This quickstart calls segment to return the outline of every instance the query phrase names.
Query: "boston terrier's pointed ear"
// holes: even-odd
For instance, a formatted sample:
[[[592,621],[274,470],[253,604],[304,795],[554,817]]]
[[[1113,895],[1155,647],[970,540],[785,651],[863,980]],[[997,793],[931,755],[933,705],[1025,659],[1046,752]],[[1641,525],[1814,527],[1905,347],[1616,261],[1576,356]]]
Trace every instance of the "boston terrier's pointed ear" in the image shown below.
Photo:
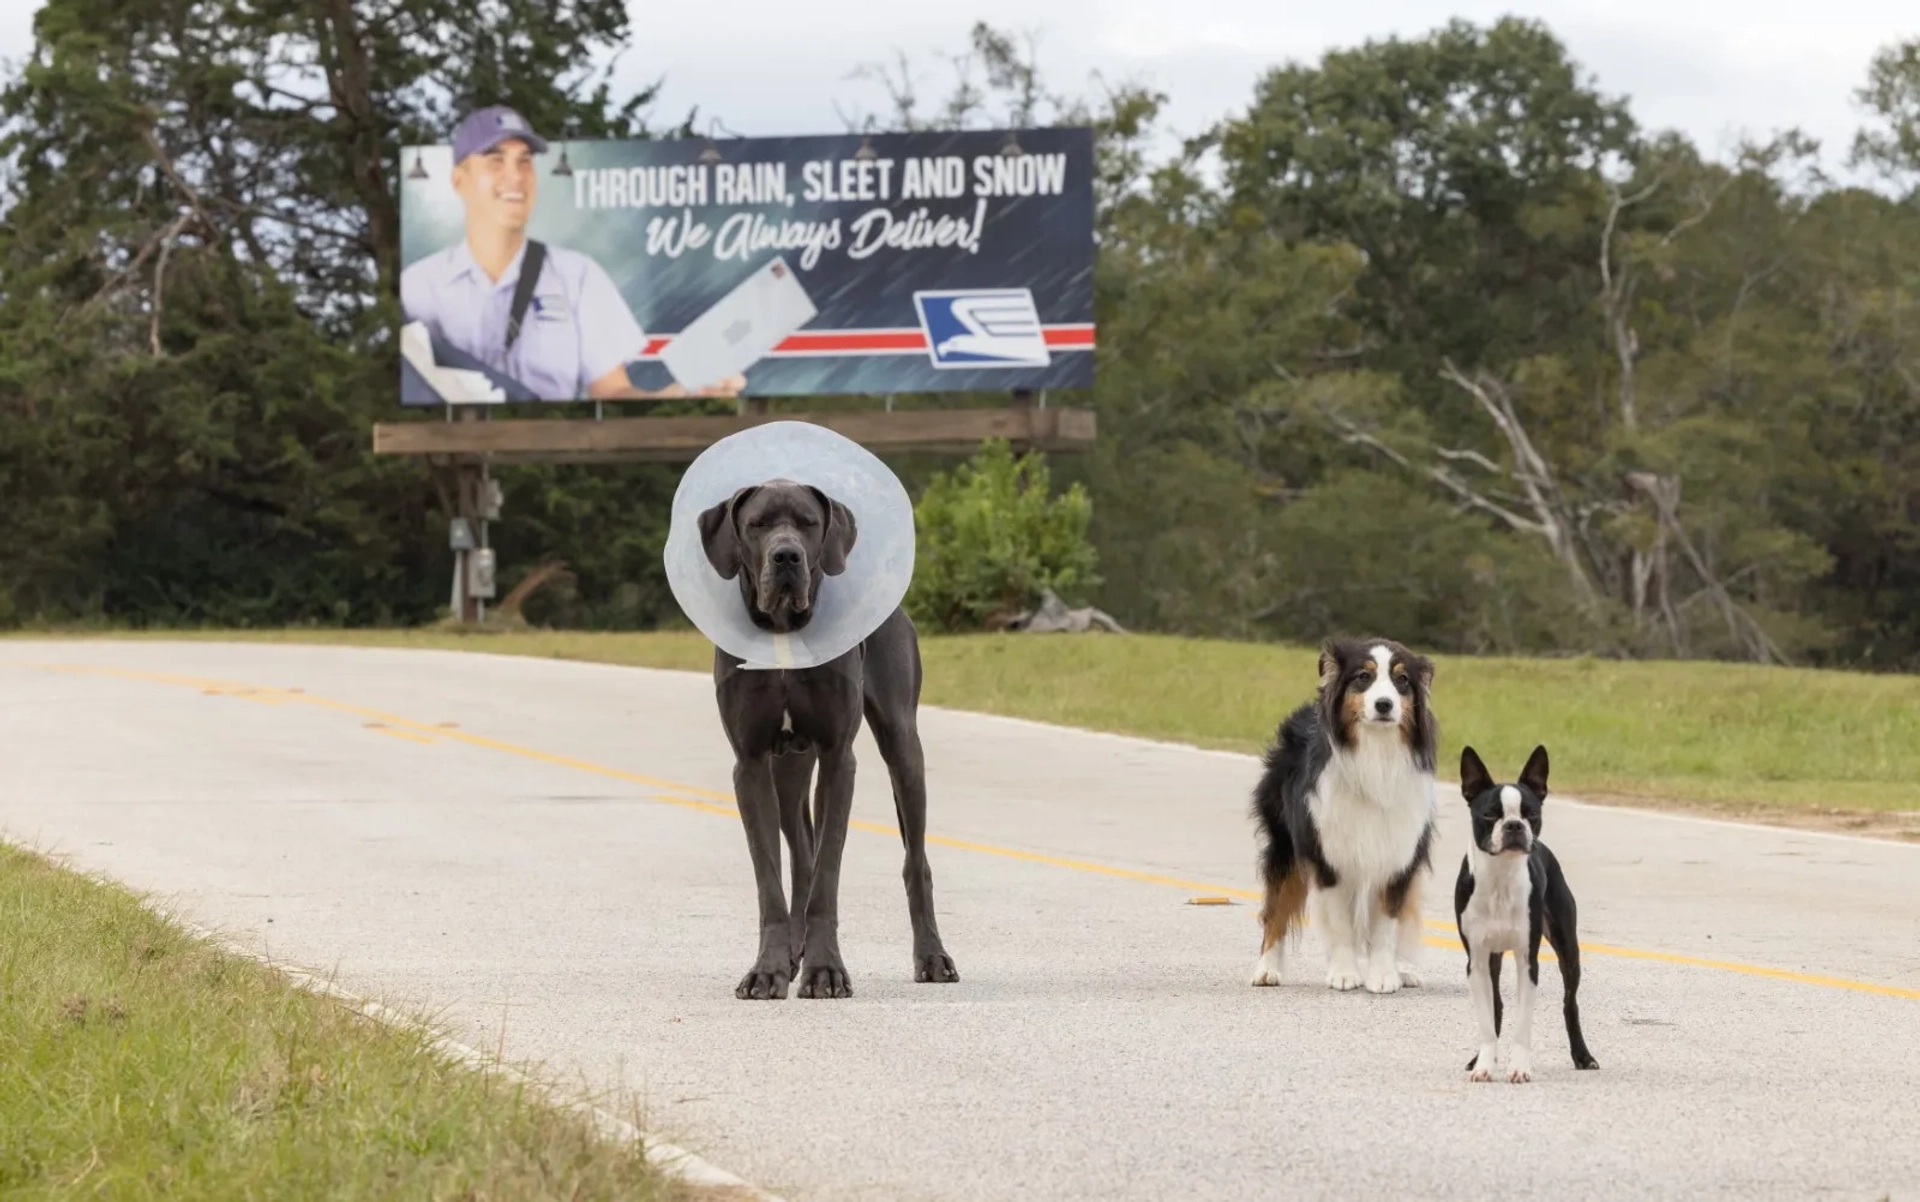
[[[1470,803],[1491,788],[1493,784],[1490,774],[1470,744],[1462,749],[1460,773],[1462,797]]]
[[[1519,778],[1520,783],[1544,800],[1548,794],[1548,775],[1549,769],[1548,754],[1545,746],[1541,745],[1534,749]]]

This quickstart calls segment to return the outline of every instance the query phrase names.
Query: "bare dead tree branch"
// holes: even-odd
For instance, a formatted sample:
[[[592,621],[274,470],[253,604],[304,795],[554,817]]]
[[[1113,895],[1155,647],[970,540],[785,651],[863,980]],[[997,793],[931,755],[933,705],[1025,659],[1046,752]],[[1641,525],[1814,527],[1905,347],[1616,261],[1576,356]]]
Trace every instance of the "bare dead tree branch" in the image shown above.
[[[1497,478],[1510,479],[1511,473],[1482,453],[1471,449],[1459,449],[1435,446],[1430,449],[1436,455],[1451,462],[1471,462]],[[1526,498],[1504,489],[1487,488],[1484,495],[1507,505],[1525,506],[1529,503]]]
[[[1737,179],[1736,175],[1729,173],[1702,203],[1695,212],[1677,223],[1663,236],[1659,245],[1664,246],[1671,244],[1683,233],[1704,221],[1710,215],[1721,199]]]
[[[1646,187],[1628,197],[1613,189],[1608,215],[1602,231],[1599,261],[1608,330],[1619,363],[1618,402],[1622,424],[1629,430],[1638,429],[1638,409],[1636,367],[1640,346],[1630,318],[1636,279],[1630,263],[1623,262],[1617,277],[1613,266],[1615,233],[1620,216],[1625,210],[1650,198],[1667,181],[1664,173]],[[1657,245],[1664,247],[1707,218],[1734,180],[1731,174],[1693,212],[1670,228]]]
[[[1664,628],[1673,654],[1678,658],[1686,655],[1685,631],[1671,596],[1671,572],[1668,528],[1663,522],[1656,525],[1653,549],[1650,553],[1637,547],[1633,549],[1630,566],[1634,629],[1639,632],[1647,627],[1647,612],[1650,587],[1655,587],[1654,603],[1659,615],[1657,624]]]
[[[1627,208],[1651,197],[1666,180],[1663,174],[1631,197],[1623,197],[1617,189],[1613,190],[1608,215],[1601,238],[1600,266],[1608,327],[1620,366],[1618,391],[1621,420],[1629,431],[1637,427],[1637,406],[1634,371],[1639,348],[1637,338],[1628,321],[1632,291],[1630,270],[1625,263],[1617,282],[1612,267],[1614,234],[1620,214]]]
[[[859,64],[842,78],[852,81],[876,82],[885,94],[891,112],[888,118],[879,118],[869,110],[856,118],[842,111],[837,100],[833,104],[851,132],[872,132],[879,129],[888,121],[895,130],[915,130],[923,125],[918,116],[918,101],[910,62],[905,52],[896,49],[893,62],[878,61]]]
[[[1650,198],[1664,184],[1665,178],[1663,174],[1642,190],[1629,197],[1623,197],[1617,189],[1612,190],[1609,212],[1602,232],[1600,264],[1603,286],[1603,293],[1610,294],[1613,290],[1611,251],[1612,238],[1619,216],[1624,209]]]
[[[150,124],[142,131],[144,139],[155,156],[164,174],[185,196],[210,237],[215,235],[217,228],[204,210],[199,193],[180,176],[170,156],[160,142],[153,128]]]
[[[164,275],[167,261],[175,240],[172,235],[162,241],[155,269],[150,315],[149,341],[153,357],[158,358],[162,355],[160,332],[163,309]],[[175,222],[175,229],[181,223]]]
[[[1324,416],[1339,432],[1344,442],[1367,447],[1381,454],[1402,468],[1429,479],[1447,489],[1467,507],[1485,512],[1497,517],[1517,531],[1540,535],[1549,533],[1544,525],[1500,505],[1472,488],[1449,469],[1437,465],[1419,466],[1401,452],[1337,412],[1323,409]]]
[[[1553,471],[1524,428],[1505,385],[1483,371],[1475,378],[1468,377],[1448,358],[1443,361],[1442,377],[1465,391],[1477,401],[1507,441],[1514,465],[1509,475],[1520,488],[1536,518],[1531,526],[1546,540],[1552,552],[1566,569],[1580,603],[1590,610],[1598,606],[1599,592],[1576,546],[1577,523]]]
[[[142,268],[148,259],[161,244],[178,233],[179,218],[157,232],[143,244],[129,263],[103,283],[90,298],[79,306],[78,314],[86,314],[125,284],[128,279]]]
[[[1498,475],[1504,473],[1500,466],[1481,453],[1470,449],[1453,449],[1435,446],[1434,453],[1450,461],[1466,461],[1474,463],[1489,472]]]
[[[1525,429],[1506,384],[1483,371],[1471,377],[1445,359],[1442,377],[1472,396],[1505,439],[1512,462],[1509,468],[1477,450],[1427,446],[1416,453],[1438,462],[1422,462],[1325,402],[1315,404],[1319,416],[1346,444],[1365,447],[1402,469],[1443,488],[1459,503],[1461,512],[1476,511],[1495,517],[1515,531],[1543,538],[1568,575],[1580,604],[1591,612],[1600,606],[1601,595],[1582,552],[1600,562],[1587,528],[1591,516],[1606,506],[1575,507],[1567,500],[1553,469]],[[1453,469],[1454,463],[1470,463],[1498,481],[1511,481],[1519,490],[1519,495],[1474,486]],[[1276,375],[1290,376],[1275,364]]]
[[[1790,666],[1790,661],[1760,624],[1736,602],[1693,541],[1678,516],[1680,482],[1678,478],[1634,471],[1625,477],[1629,485],[1645,493],[1655,506],[1663,528],[1668,531],[1721,611],[1730,633],[1751,658],[1759,662]],[[1677,614],[1669,618],[1677,625]]]
[[[1356,424],[1339,413],[1323,408],[1323,415],[1340,433],[1343,441],[1349,444],[1365,446],[1381,454],[1400,467],[1412,471],[1418,470],[1411,460],[1397,449],[1362,429]]]
[[[1648,587],[1651,580],[1654,563],[1652,558],[1636,547],[1632,553],[1630,571],[1630,601],[1635,629],[1642,627]]]
[[[1559,493],[1553,474],[1522,426],[1505,387],[1483,372],[1478,380],[1467,377],[1449,360],[1443,360],[1443,377],[1466,391],[1477,400],[1507,440],[1516,462],[1514,477],[1526,493],[1533,507],[1544,516],[1556,508],[1549,493]]]
[[[327,119],[319,114],[321,110],[337,111],[337,106],[330,100],[304,96],[258,79],[245,81],[258,92],[263,103],[278,98],[292,102],[284,106],[285,111],[297,111],[322,119]]]

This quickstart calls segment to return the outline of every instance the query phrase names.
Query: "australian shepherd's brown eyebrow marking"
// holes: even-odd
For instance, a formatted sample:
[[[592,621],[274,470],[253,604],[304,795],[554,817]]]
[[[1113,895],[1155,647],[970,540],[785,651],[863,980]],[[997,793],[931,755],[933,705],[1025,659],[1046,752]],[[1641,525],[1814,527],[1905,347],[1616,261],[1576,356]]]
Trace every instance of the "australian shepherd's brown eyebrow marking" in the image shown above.
[[[1319,695],[1287,716],[1267,754],[1252,808],[1263,839],[1261,869],[1265,886],[1260,957],[1251,978],[1255,985],[1279,984],[1286,946],[1300,925],[1309,902],[1318,902],[1329,946],[1327,985],[1342,991],[1362,986],[1381,994],[1421,983],[1416,961],[1421,938],[1420,897],[1434,832],[1437,727],[1431,706],[1432,662],[1389,639],[1332,639],[1321,649]]]

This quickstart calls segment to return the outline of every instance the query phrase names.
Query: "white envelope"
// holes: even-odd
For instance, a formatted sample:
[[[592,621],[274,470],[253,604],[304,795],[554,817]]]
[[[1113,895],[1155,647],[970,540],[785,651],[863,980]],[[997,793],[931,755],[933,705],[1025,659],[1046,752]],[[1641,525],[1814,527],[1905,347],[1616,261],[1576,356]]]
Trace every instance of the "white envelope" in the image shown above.
[[[697,390],[743,372],[816,316],[818,310],[783,257],[777,257],[755,271],[669,341],[659,358],[676,381],[689,390]]]

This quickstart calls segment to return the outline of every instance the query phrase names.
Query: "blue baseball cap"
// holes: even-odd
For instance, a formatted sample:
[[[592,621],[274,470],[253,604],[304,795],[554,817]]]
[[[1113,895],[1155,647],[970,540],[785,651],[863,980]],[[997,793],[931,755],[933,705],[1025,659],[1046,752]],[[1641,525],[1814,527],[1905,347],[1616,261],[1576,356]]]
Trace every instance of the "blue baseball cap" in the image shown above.
[[[549,148],[519,113],[507,106],[489,106],[469,114],[455,129],[452,140],[453,160],[456,165],[470,155],[487,152],[504,141],[517,138],[525,141],[534,153],[543,153]]]

